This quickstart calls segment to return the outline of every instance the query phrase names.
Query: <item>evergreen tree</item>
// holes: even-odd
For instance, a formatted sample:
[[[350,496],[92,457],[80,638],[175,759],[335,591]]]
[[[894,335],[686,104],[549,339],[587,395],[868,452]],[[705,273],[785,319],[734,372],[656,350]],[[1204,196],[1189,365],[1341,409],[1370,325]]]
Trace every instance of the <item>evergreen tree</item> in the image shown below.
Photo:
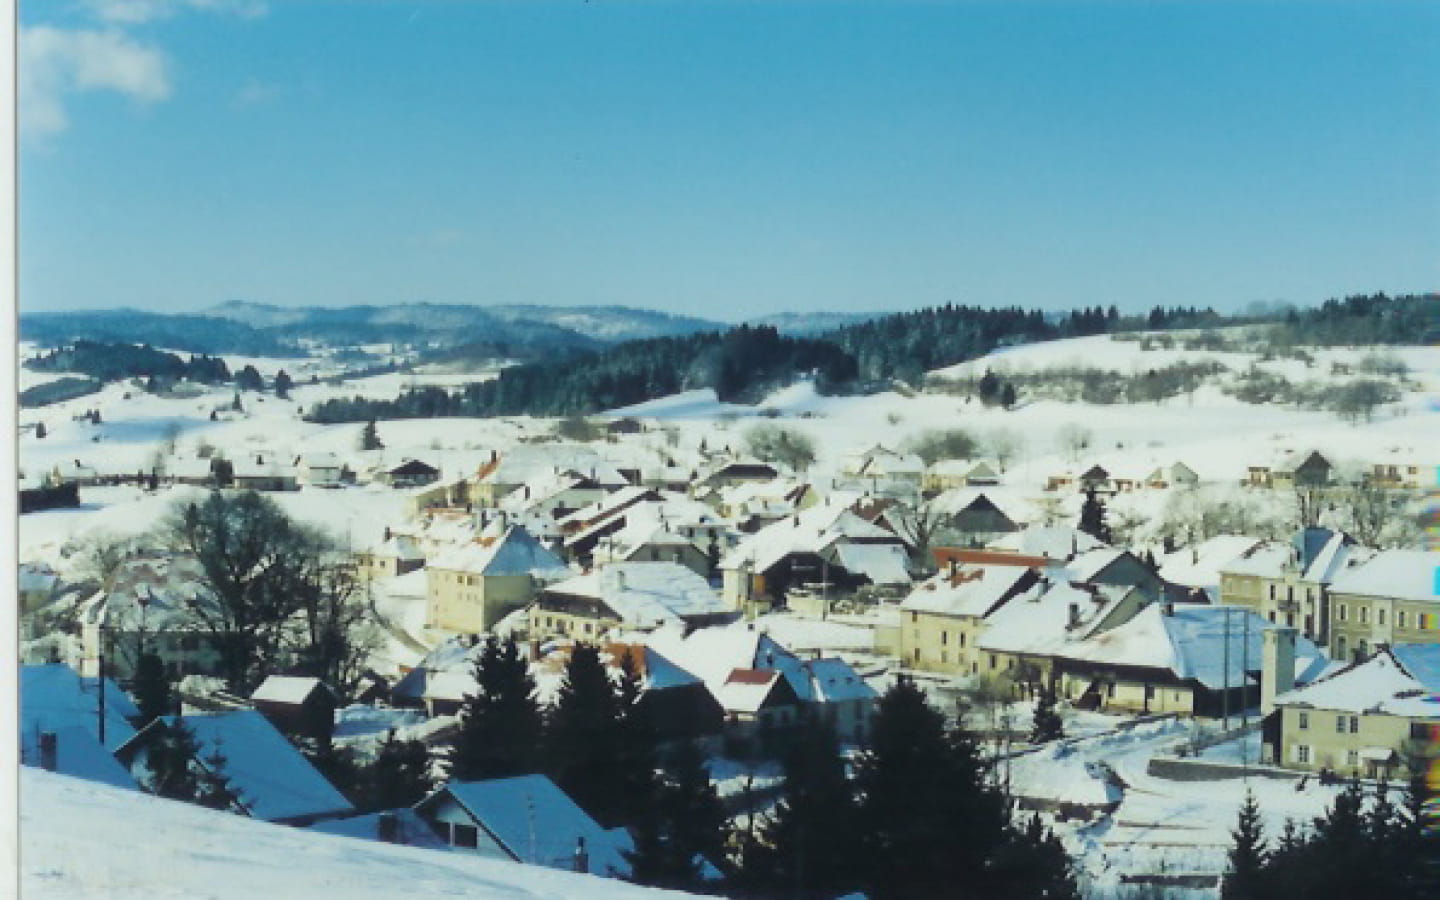
[[[1001,392],[1000,398],[1000,402],[1004,409],[1009,410],[1013,408],[1017,401],[1017,396],[1016,389],[1013,383],[1006,382]]]
[[[423,742],[415,740],[400,741],[392,728],[379,749],[376,759],[368,773],[365,803],[369,809],[385,810],[412,806],[432,790],[429,750]]]
[[[1225,877],[1222,888],[1222,900],[1263,900],[1269,895],[1265,874],[1267,855],[1266,843],[1259,808],[1253,792],[1247,791],[1245,800],[1238,813],[1236,828],[1232,832],[1234,843],[1229,852],[1228,872]]]
[[[363,451],[379,450],[383,449],[384,445],[379,438],[375,420],[372,419],[365,424],[362,430],[359,443],[359,449]]]
[[[785,777],[780,800],[769,822],[762,828],[758,845],[750,849],[745,862],[747,881],[768,895],[823,900],[855,890],[861,884],[862,872],[857,864],[861,858],[860,825],[853,793],[833,730],[828,724],[814,717],[803,722],[794,732],[782,756]]]
[[[874,899],[948,896],[958,885],[965,885],[974,896],[997,896],[999,885],[992,884],[987,866],[1006,837],[1005,803],[998,793],[986,784],[973,740],[960,729],[947,736],[942,715],[927,704],[924,694],[910,680],[901,678],[881,697],[871,731],[871,743],[861,761],[857,780],[861,795],[861,814],[867,846],[861,856],[866,866],[865,884]]]
[[[248,364],[235,374],[234,383],[237,391],[243,390],[262,391],[264,386],[262,377],[254,366]]]
[[[157,733],[148,750],[146,761],[150,776],[149,789],[151,793],[164,798],[194,803],[200,795],[200,781],[196,770],[200,749],[193,733],[181,717],[177,717]]]
[[[702,870],[705,862],[722,862],[728,817],[711,782],[698,749],[688,741],[679,743],[667,760],[663,777],[655,787],[654,802],[631,826],[636,850],[625,853],[632,870],[631,880],[641,884],[678,890],[703,891],[706,885]]]
[[[235,412],[244,412],[240,394],[237,390],[234,394],[230,409]]]
[[[173,703],[170,684],[166,676],[164,664],[160,657],[151,651],[141,655],[137,663],[133,691],[141,719],[136,728],[142,728],[154,720],[172,711]]]
[[[1045,898],[1049,900],[1081,900],[1070,859],[1059,839],[1045,827],[1038,814],[1032,814],[1022,828],[1008,827],[1005,840],[990,867],[992,883],[998,886],[996,895],[1023,898]]]
[[[37,439],[44,439],[48,433],[43,422],[41,422],[36,424],[34,435]]]
[[[1064,737],[1064,727],[1062,718],[1056,710],[1057,698],[1053,684],[1048,683],[1041,688],[1034,713],[1030,741],[1037,744],[1050,742]]]
[[[1078,529],[1108,544],[1111,540],[1111,535],[1107,520],[1105,505],[1098,497],[1093,488],[1086,491],[1085,499],[1082,505]]]
[[[624,769],[623,726],[619,697],[597,648],[586,644],[576,644],[568,661],[556,702],[549,714],[544,741],[544,754],[548,774],[572,799],[605,827],[620,824],[628,805],[620,781]]]
[[[275,377],[274,382],[274,391],[277,399],[289,399],[289,394],[290,390],[293,386],[293,380],[282,368]]]
[[[994,405],[999,399],[1001,387],[1000,381],[993,371],[987,369],[978,384],[979,399],[987,406]]]
[[[542,735],[542,715],[535,698],[535,684],[526,661],[513,638],[502,641],[490,635],[483,647],[473,669],[478,691],[465,697],[460,712],[460,724],[449,750],[449,779],[461,781],[472,781],[534,773],[537,769],[536,750]]]
[[[617,805],[613,813],[617,822],[629,825],[653,814],[661,787],[657,774],[658,766],[656,751],[657,739],[654,723],[649,720],[646,707],[639,702],[643,687],[636,650],[628,647],[619,659],[620,678],[616,688],[620,719],[618,734],[617,762],[619,767],[615,777],[615,796]]]
[[[228,760],[224,753],[222,740],[217,736],[210,753],[204,756],[202,770],[198,776],[198,791],[194,802],[207,808],[228,811],[244,805],[239,791],[231,785],[231,781],[227,772]]]

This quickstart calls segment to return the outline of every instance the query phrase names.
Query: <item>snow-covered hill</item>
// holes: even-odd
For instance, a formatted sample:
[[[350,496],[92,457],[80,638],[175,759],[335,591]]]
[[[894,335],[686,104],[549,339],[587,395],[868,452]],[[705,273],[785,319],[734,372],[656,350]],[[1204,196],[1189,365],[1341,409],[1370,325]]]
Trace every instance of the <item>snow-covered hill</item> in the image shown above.
[[[445,897],[618,900],[689,896],[674,892],[652,890],[613,880],[447,852],[396,846],[288,828],[22,767],[19,780],[20,830],[20,893],[26,900],[103,898],[107,900],[179,898],[344,898],[350,900]]]

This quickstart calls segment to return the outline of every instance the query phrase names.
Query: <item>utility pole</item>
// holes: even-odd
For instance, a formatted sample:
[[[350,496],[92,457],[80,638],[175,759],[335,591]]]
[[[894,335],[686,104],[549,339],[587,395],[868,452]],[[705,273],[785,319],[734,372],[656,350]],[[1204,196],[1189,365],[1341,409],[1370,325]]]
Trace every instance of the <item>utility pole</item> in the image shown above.
[[[1230,654],[1231,607],[1224,607],[1224,616],[1222,678],[1223,682],[1222,697],[1222,731],[1228,732],[1229,724]]]
[[[105,682],[106,678],[105,667],[105,636],[106,628],[102,620],[101,624],[97,628],[99,636],[98,669],[98,687],[99,691],[98,714],[98,736],[102,748],[106,742],[106,697]]]

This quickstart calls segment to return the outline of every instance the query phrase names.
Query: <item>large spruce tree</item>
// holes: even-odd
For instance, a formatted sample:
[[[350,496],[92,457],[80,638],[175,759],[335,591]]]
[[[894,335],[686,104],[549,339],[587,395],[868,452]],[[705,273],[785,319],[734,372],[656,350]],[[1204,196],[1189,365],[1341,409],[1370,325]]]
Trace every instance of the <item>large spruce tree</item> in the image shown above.
[[[473,668],[478,691],[465,697],[460,713],[460,724],[449,750],[449,778],[460,781],[471,781],[533,773],[542,767],[537,755],[543,728],[542,713],[535,698],[535,683],[529,672],[529,665],[513,639],[500,640],[491,635],[486,641]]]

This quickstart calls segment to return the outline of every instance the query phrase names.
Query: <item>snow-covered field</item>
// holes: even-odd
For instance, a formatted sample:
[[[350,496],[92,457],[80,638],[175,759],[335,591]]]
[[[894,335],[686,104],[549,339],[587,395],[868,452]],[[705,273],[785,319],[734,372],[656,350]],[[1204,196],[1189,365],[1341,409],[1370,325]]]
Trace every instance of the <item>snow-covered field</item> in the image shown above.
[[[285,827],[22,767],[20,778],[19,894],[29,900],[127,900],[131,898],[202,900],[257,897],[298,898],[343,897],[347,900],[456,897],[613,900],[687,895],[638,887],[619,881],[470,856],[462,853],[402,847]]]

